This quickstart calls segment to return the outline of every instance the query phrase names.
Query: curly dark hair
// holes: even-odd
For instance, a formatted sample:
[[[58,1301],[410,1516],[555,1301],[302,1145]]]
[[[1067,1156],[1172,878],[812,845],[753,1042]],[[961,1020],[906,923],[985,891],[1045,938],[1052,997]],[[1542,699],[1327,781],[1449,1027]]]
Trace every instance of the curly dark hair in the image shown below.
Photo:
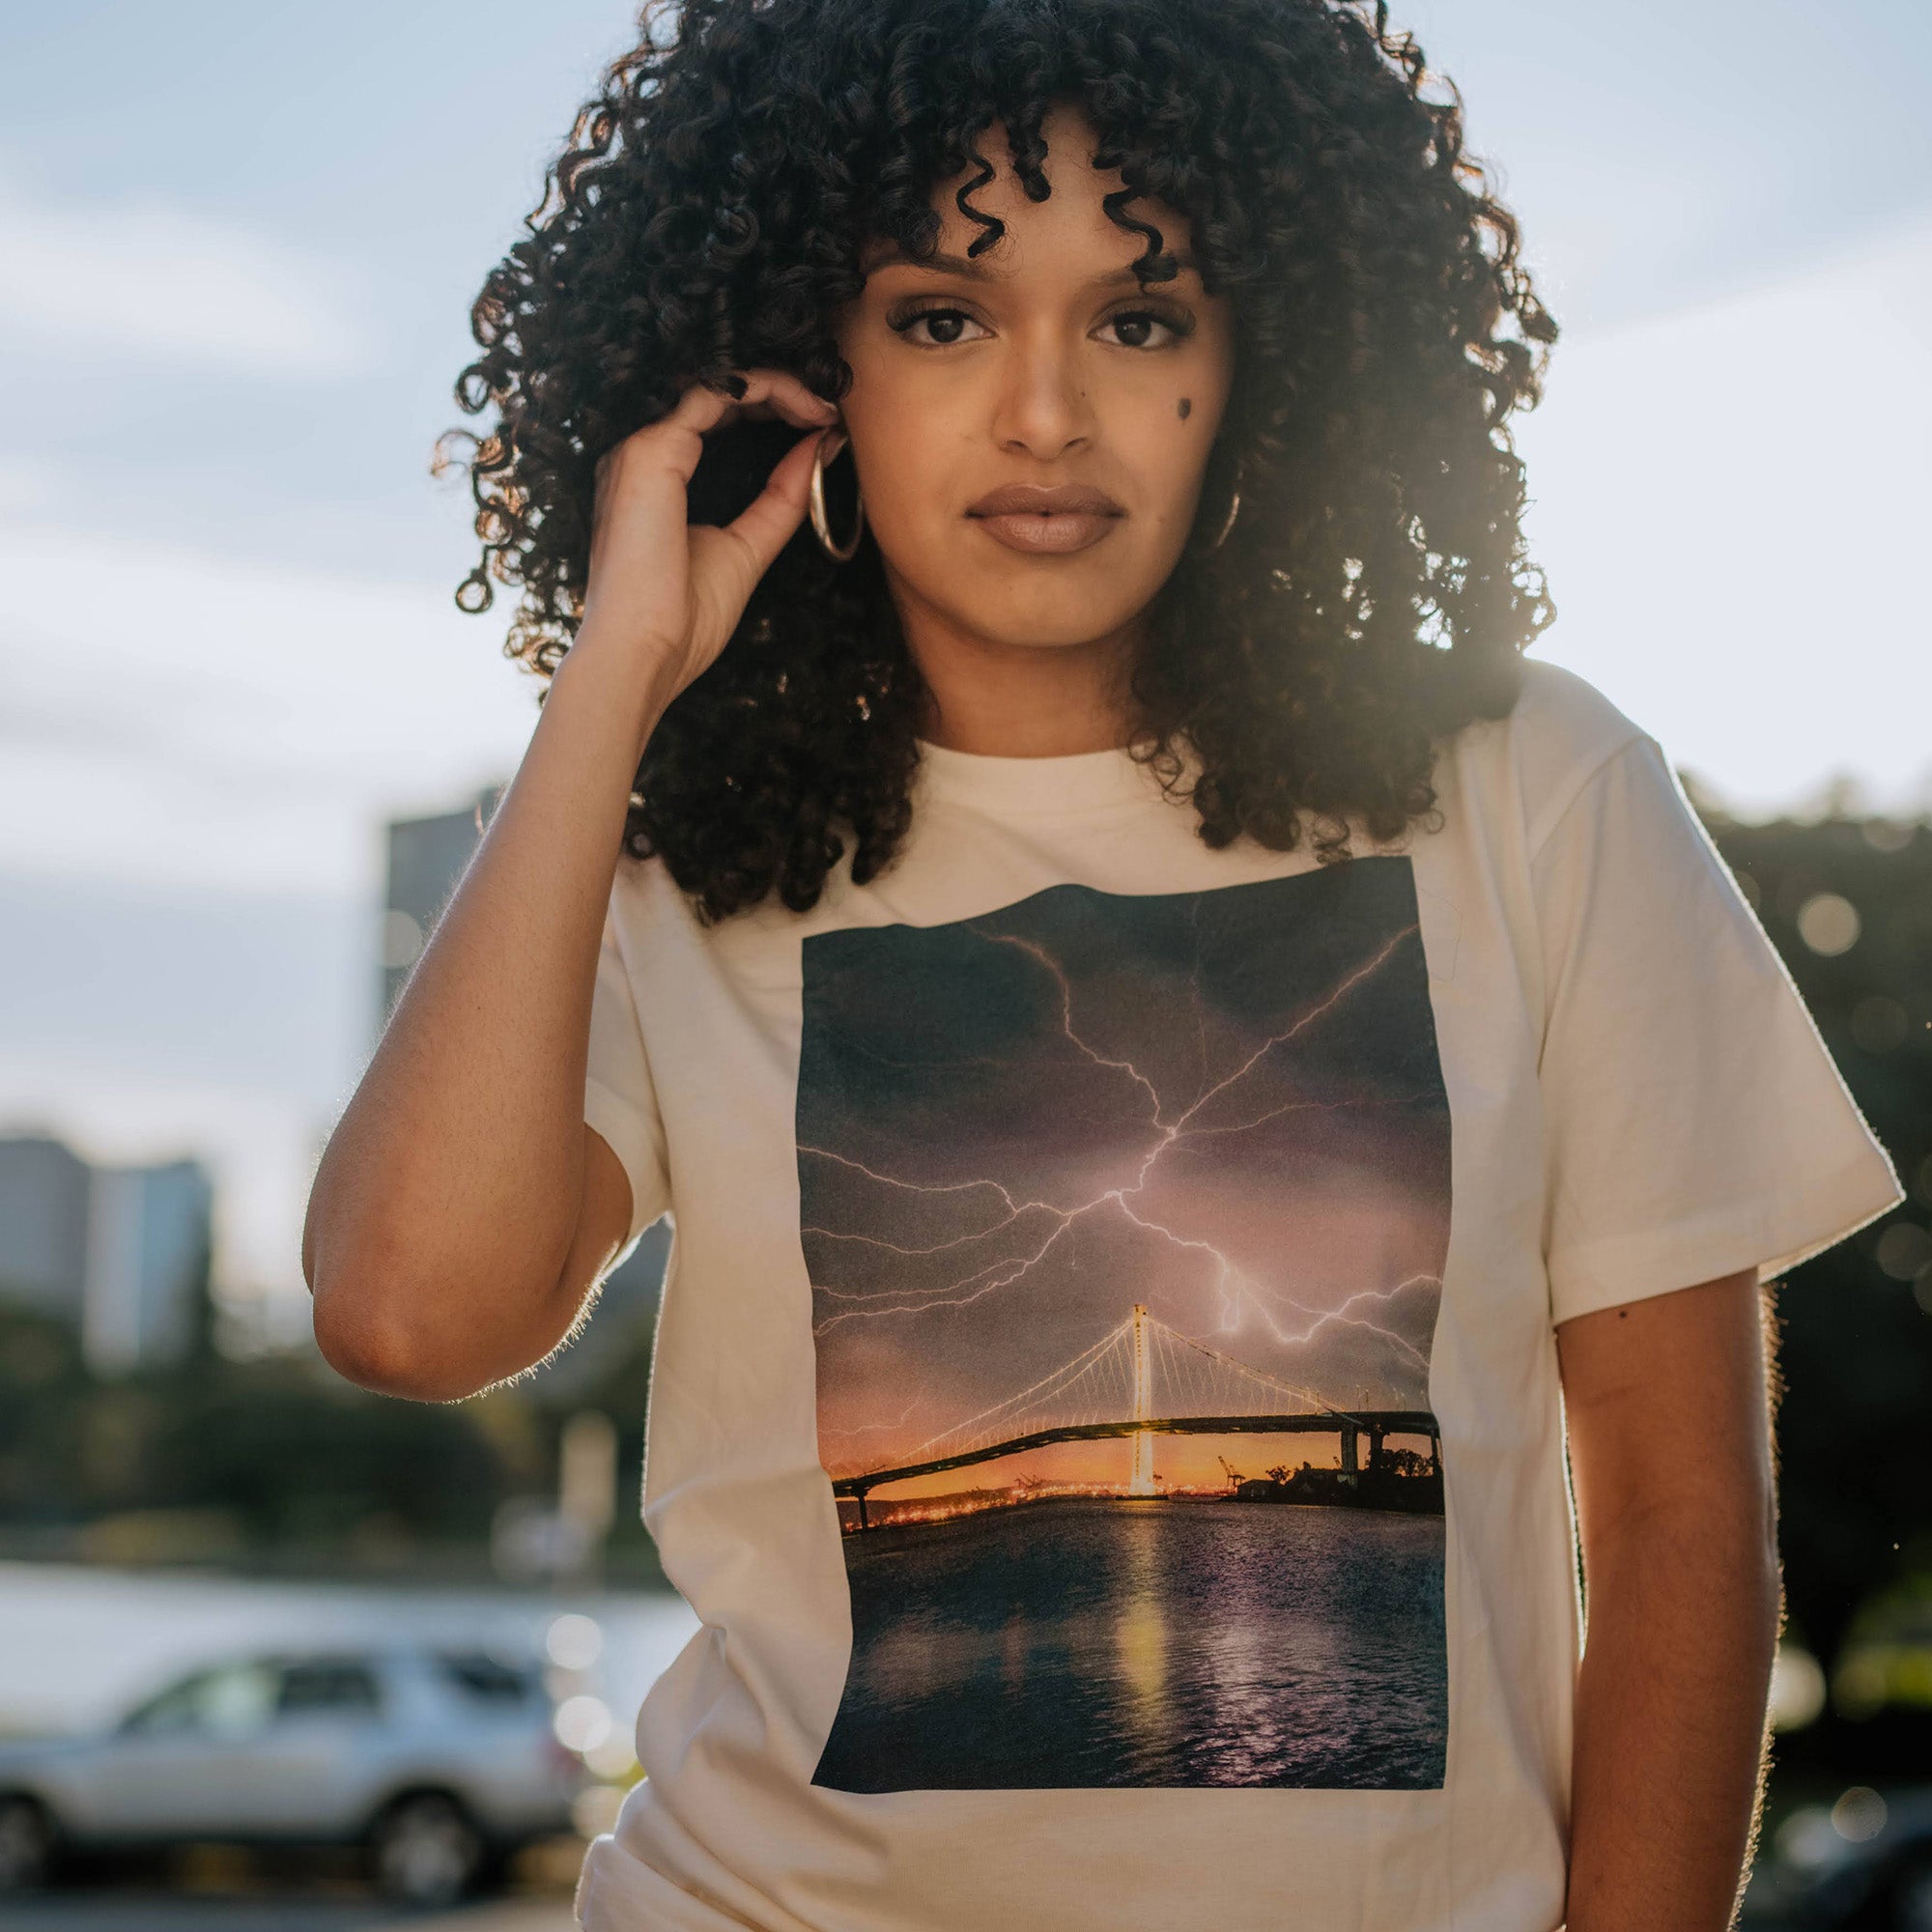
[[[545,198],[472,306],[480,355],[456,382],[462,409],[498,413],[466,457],[484,555],[456,595],[464,610],[489,610],[493,579],[524,586],[505,652],[547,679],[576,635],[585,589],[596,460],[699,381],[729,391],[743,366],[783,367],[837,401],[853,380],[832,334],[871,238],[922,256],[938,242],[937,185],[977,165],[956,205],[982,227],[976,253],[1004,230],[968,201],[995,173],[975,136],[998,120],[1025,191],[1043,197],[1041,121],[1061,101],[1081,109],[1125,185],[1104,205],[1146,247],[1135,266],[1143,286],[1175,273],[1157,228],[1129,208],[1146,196],[1185,216],[1204,285],[1234,304],[1236,369],[1202,497],[1202,522],[1219,522],[1237,477],[1241,511],[1223,547],[1193,544],[1157,596],[1132,684],[1134,750],[1173,791],[1188,781],[1203,839],[1347,856],[1350,818],[1378,842],[1432,813],[1434,752],[1446,733],[1514,706],[1523,650],[1554,613],[1520,533],[1524,485],[1506,418],[1537,401],[1553,325],[1520,260],[1518,224],[1463,149],[1461,99],[1371,0],[647,0],[637,45],[611,65],[546,179]],[[793,911],[812,906],[850,838],[855,881],[886,867],[908,830],[923,696],[869,532],[850,564],[829,559],[804,525],[756,588],[733,639],[651,732],[631,804],[627,849],[655,856],[711,921],[777,895]]]

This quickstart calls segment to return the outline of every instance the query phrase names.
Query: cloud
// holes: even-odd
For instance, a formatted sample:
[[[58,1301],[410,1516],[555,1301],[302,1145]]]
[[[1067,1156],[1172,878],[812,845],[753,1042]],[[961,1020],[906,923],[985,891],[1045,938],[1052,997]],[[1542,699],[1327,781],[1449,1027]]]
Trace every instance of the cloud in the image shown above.
[[[1736,809],[1773,810],[1813,794],[1836,772],[1855,773],[1880,808],[1912,809],[1927,799],[1927,620],[1915,557],[1932,512],[1923,450],[1932,440],[1932,406],[1920,376],[1932,345],[1932,223],[1918,223],[1776,285],[1557,346],[1547,401],[1519,430],[1533,503],[1527,524],[1531,554],[1547,568],[1560,617],[1537,652],[1589,678]]]
[[[0,865],[26,871],[263,890],[301,889],[373,898],[380,882],[379,827],[385,816],[457,807],[514,769],[535,721],[534,681],[499,655],[507,610],[478,620],[456,611],[443,585],[389,584],[237,561],[158,543],[16,523],[0,528],[0,578],[10,586],[0,633]]]
[[[375,334],[345,270],[269,236],[209,216],[152,193],[61,206],[38,202],[0,182],[0,319],[62,345],[108,346],[133,357],[195,364],[262,378],[339,376],[368,368],[376,354]]]

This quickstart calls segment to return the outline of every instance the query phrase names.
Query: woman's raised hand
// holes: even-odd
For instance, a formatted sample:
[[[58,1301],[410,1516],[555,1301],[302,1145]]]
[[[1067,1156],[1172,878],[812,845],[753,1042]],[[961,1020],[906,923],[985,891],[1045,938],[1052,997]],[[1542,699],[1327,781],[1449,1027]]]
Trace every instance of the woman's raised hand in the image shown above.
[[[714,662],[736,627],[757,582],[797,528],[808,505],[811,464],[820,434],[837,421],[838,407],[784,371],[755,367],[742,372],[744,393],[735,398],[695,384],[668,414],[637,431],[605,454],[597,466],[591,551],[584,609],[574,653],[595,637],[598,649],[644,653],[660,673],[661,702],[668,702]],[[810,431],[776,464],[762,492],[735,520],[721,527],[688,524],[687,488],[701,457],[704,435],[721,424],[746,418],[782,419]]]

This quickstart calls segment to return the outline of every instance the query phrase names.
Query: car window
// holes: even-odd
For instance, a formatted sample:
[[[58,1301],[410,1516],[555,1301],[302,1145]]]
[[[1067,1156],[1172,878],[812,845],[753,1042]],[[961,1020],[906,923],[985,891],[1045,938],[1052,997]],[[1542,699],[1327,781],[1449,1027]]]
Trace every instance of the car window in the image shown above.
[[[534,1673],[483,1652],[452,1652],[439,1654],[436,1661],[448,1683],[467,1697],[475,1701],[506,1707],[522,1705],[530,1697],[535,1680]]]
[[[198,1672],[166,1690],[131,1715],[123,1728],[134,1733],[148,1735],[187,1733],[228,1739],[250,1735],[265,1726],[274,1707],[278,1685],[277,1674],[268,1665],[251,1662]]]
[[[124,1721],[123,1729],[134,1733],[156,1733],[184,1729],[191,1726],[198,1697],[207,1673],[197,1673],[191,1677],[169,1687],[129,1714]]]
[[[280,1716],[323,1714],[357,1716],[374,1714],[380,1706],[380,1691],[373,1670],[365,1663],[355,1660],[308,1660],[283,1665],[277,1709]]]

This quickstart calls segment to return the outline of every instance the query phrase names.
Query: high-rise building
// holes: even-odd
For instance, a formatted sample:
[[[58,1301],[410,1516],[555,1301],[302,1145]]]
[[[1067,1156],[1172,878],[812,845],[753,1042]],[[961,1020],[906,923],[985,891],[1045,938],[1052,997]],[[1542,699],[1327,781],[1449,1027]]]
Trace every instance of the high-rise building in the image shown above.
[[[28,1134],[0,1139],[0,1300],[79,1324],[86,1263],[90,1179],[89,1166],[62,1142],[47,1136]]]
[[[40,1134],[0,1138],[0,1301],[62,1320],[77,1330],[88,1368],[104,1376],[177,1362],[189,1353],[208,1313],[206,1301],[213,1191],[206,1170],[192,1158],[150,1166],[91,1166],[60,1141]]]
[[[81,1331],[84,1359],[95,1374],[109,1375],[178,1362],[194,1349],[197,1321],[204,1318],[213,1201],[211,1179],[198,1161],[185,1159],[163,1165],[95,1169],[90,1190]]]
[[[387,887],[381,940],[381,1020],[385,1021],[410,972],[453,893],[505,787],[494,784],[481,789],[470,804],[454,811],[388,822],[387,831]]]

